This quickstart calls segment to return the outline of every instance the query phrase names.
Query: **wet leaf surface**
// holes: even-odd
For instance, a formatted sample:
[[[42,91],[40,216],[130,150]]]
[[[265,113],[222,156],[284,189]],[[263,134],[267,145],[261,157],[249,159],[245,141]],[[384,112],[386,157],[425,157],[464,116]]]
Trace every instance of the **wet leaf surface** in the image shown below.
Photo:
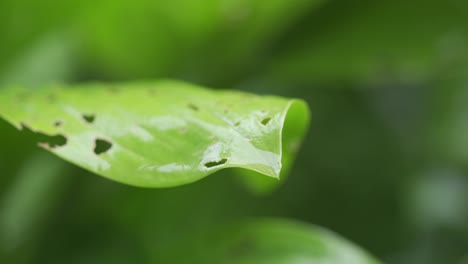
[[[272,96],[260,96],[228,90],[213,91],[184,83],[169,81],[148,83],[133,83],[117,85],[103,84],[92,84],[73,87],[50,86],[31,91],[17,87],[8,88],[0,93],[0,116],[23,131],[31,131],[39,136],[39,145],[62,158],[88,170],[114,180],[132,185],[148,187],[171,187],[195,181],[224,168],[245,168],[271,177],[279,178],[282,167],[288,168],[307,127],[308,119],[308,109],[305,102]]]

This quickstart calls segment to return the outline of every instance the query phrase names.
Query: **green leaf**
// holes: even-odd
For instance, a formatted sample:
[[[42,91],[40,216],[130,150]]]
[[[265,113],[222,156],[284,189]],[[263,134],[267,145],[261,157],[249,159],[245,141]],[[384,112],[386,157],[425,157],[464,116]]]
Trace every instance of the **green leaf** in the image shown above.
[[[52,0],[46,0],[39,2],[32,0],[23,0],[19,1],[13,0],[2,0],[0,3],[0,15],[3,21],[0,25],[0,35],[2,40],[0,43],[0,72],[5,70],[10,71],[11,64],[15,64],[19,58],[24,58],[25,53],[34,53],[34,57],[41,58],[44,56],[52,56],[53,59],[58,59],[61,63],[61,58],[69,47],[69,40],[68,38],[62,47],[60,43],[53,43],[55,39],[44,41],[44,36],[50,36],[61,35],[66,32],[73,36],[72,26],[70,26],[81,12],[81,7],[85,1],[62,3]],[[49,47],[43,43],[39,46],[35,43],[51,41],[52,49],[58,49],[58,53],[54,55],[49,51]],[[46,55],[35,54],[35,49],[44,49]],[[43,70],[47,72],[48,68]]]
[[[468,137],[466,136],[468,132],[468,107],[467,103],[468,97],[468,79],[466,75],[468,71],[467,67],[459,67],[458,69],[431,83],[429,87],[431,90],[431,109],[430,114],[431,118],[428,123],[428,131],[426,140],[427,144],[432,149],[431,154],[436,155],[440,158],[446,159],[459,164],[466,164],[468,157]]]
[[[246,71],[258,68],[257,61],[267,55],[271,45],[276,39],[309,10],[318,7],[324,0],[292,0],[288,1],[242,0],[206,0],[202,3],[190,0],[154,1],[139,0],[125,1],[104,0],[104,1],[86,1],[86,19],[79,19],[77,25],[85,47],[90,56],[91,67],[98,63],[105,72],[118,78],[149,78],[169,75],[213,82],[215,80],[242,76]]]
[[[58,159],[47,153],[40,153],[30,157],[28,160],[23,160],[23,166],[16,176],[15,181],[2,198],[0,206],[0,250],[10,251],[17,250],[26,242],[36,235],[38,230],[48,219],[60,200],[61,194],[67,185],[67,177],[62,177],[68,174],[66,163]]]
[[[51,34],[43,37],[26,49],[2,71],[0,73],[0,85],[3,86],[10,84],[20,84],[28,86],[33,86],[39,84],[49,83],[53,81],[61,81],[71,79],[73,69],[75,64],[73,58],[73,42],[64,34]],[[45,63],[49,66],[44,67]]]
[[[249,222],[225,229],[214,236],[203,239],[199,238],[195,244],[194,253],[184,254],[179,257],[186,261],[177,259],[174,263],[240,263],[245,264],[249,263],[256,264],[269,263],[267,264],[321,263],[340,264],[344,263],[363,264],[375,264],[379,262],[356,246],[335,234],[322,228],[288,220],[281,220],[269,219]],[[190,258],[191,262],[184,258]]]
[[[234,91],[211,91],[193,85],[163,80],[162,82],[114,85],[108,84],[95,84],[66,88],[58,86],[48,87],[31,91],[15,87],[0,92],[0,115],[19,129],[30,131],[39,136],[42,147],[79,166],[114,180],[132,185],[150,187],[169,187],[193,182],[221,169],[235,167],[248,169],[278,179],[283,163],[286,168],[292,160],[291,156],[297,151],[308,122],[308,109],[305,102],[272,96],[260,96]],[[285,125],[294,129],[285,129],[286,133],[282,135]]]

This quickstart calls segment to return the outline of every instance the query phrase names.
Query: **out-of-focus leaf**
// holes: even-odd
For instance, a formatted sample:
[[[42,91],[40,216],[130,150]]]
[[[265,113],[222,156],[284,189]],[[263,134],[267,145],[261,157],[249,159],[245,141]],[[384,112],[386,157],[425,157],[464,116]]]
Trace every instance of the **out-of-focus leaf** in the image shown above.
[[[468,213],[468,209],[466,205],[468,202],[468,181],[463,174],[452,169],[442,168],[434,168],[422,174],[424,177],[420,177],[413,182],[408,190],[408,201],[405,203],[408,207],[407,213],[414,224],[418,229],[427,232],[441,228],[448,228],[456,230],[462,230],[467,227]]]
[[[260,264],[265,263],[274,264],[325,263],[336,264],[346,263],[353,264],[375,264],[379,262],[356,246],[333,233],[322,228],[311,226],[297,222],[282,220],[258,220],[226,229],[212,237],[198,239],[193,254],[180,254],[182,260],[175,261],[178,263],[223,263]]]
[[[42,147],[67,160],[91,171],[117,181],[139,186],[154,187],[167,187],[193,182],[221,169],[233,167],[246,168],[278,179],[282,166],[282,160],[287,163],[292,160],[289,156],[296,152],[308,123],[308,108],[304,101],[271,96],[260,96],[232,91],[212,91],[184,83],[165,81],[153,83],[140,83],[116,85],[106,84],[97,84],[64,89],[58,86],[30,91],[16,87],[0,92],[0,115],[19,129],[30,130],[43,137]],[[285,126],[294,127],[294,131],[284,130],[291,133],[282,134]],[[288,114],[294,117],[286,120]]]
[[[33,0],[2,0],[0,3],[0,34],[1,38],[0,47],[0,71],[9,70],[10,64],[15,63],[18,57],[22,57],[24,51],[31,49],[31,43],[36,43],[46,35],[67,31],[70,27],[71,22],[81,10],[81,6],[88,1],[77,1],[63,2],[52,0],[37,1]]]
[[[462,164],[466,164],[468,157],[468,106],[467,102],[468,98],[468,79],[465,74],[468,70],[467,68],[463,68],[460,73],[454,76],[444,76],[443,80],[439,80],[432,83],[430,102],[431,109],[429,122],[427,130],[429,132],[427,138],[427,143],[431,148],[433,155]]]
[[[79,27],[84,43],[90,54],[93,65],[97,62],[106,72],[119,78],[177,77],[182,77],[191,79],[214,80],[235,76],[247,69],[256,68],[256,61],[265,55],[271,45],[289,26],[306,12],[318,6],[324,0],[293,0],[289,1],[275,0],[209,0],[201,2],[188,0],[156,1],[138,0],[134,1],[122,0],[115,1],[105,0],[92,2],[86,16],[79,21]]]
[[[53,159],[50,154],[46,155],[41,153],[24,162],[23,167],[12,187],[2,198],[0,210],[0,250],[4,250],[8,252],[16,249],[32,238],[37,232],[37,227],[41,225],[57,201],[56,197],[59,195],[65,181],[64,168],[64,162],[57,159]]]
[[[0,84],[4,86],[8,84],[31,86],[53,82],[69,80],[72,73],[72,66],[75,62],[72,57],[73,46],[70,40],[64,34],[51,34],[43,37],[28,50],[24,52],[2,72],[0,72]]]
[[[412,80],[426,78],[437,72],[461,63],[465,63],[468,58],[468,18],[467,14],[468,6],[466,1],[450,0],[444,2],[419,0],[413,1],[396,0],[392,1],[330,1],[304,22],[310,26],[303,26],[287,39],[288,45],[283,46],[283,51],[274,62],[267,78],[304,82],[342,79],[349,80],[364,80],[393,77]]]

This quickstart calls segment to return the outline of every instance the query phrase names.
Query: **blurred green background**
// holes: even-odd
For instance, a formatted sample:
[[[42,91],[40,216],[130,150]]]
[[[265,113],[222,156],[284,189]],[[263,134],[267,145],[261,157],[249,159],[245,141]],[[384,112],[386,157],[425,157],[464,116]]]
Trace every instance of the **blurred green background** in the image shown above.
[[[211,87],[238,89],[256,93],[298,97],[307,100],[313,112],[312,125],[293,170],[282,186],[271,193],[261,195],[250,192],[230,171],[222,171],[197,183],[171,189],[139,189],[110,181],[69,165],[37,148],[32,138],[25,137],[4,121],[0,121],[0,246],[5,263],[165,263],[191,246],[200,234],[244,219],[274,217],[293,219],[323,226],[336,232],[361,246],[386,263],[403,264],[468,263],[468,2],[463,0],[395,0],[391,1],[303,0],[94,0],[68,1],[0,0],[0,86],[19,84],[33,88],[53,82],[122,81],[173,78]]]

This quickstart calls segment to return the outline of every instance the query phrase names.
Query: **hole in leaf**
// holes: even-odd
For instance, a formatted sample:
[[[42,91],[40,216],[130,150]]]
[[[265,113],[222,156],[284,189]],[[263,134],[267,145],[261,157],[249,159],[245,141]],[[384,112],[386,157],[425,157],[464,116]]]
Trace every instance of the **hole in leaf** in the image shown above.
[[[228,159],[224,158],[218,161],[213,161],[205,163],[204,166],[207,168],[211,168],[223,165],[228,161],[226,160]]]
[[[91,114],[87,115],[88,114],[83,114],[82,116],[84,120],[88,123],[93,123],[95,120],[95,116]]]
[[[53,148],[65,146],[67,142],[67,138],[64,136],[60,134],[54,135],[52,136],[39,132],[32,131],[29,127],[22,123],[21,126],[21,131],[38,143],[39,145],[44,147],[47,148]]]
[[[99,155],[106,152],[110,150],[112,146],[112,143],[106,140],[102,139],[97,139],[95,140],[95,144],[94,153],[98,155]]]
[[[192,104],[188,104],[188,106],[191,110],[195,111],[199,111],[199,109],[196,105]]]
[[[265,118],[261,121],[262,125],[268,125],[266,124],[270,123],[271,119],[272,118],[268,117],[266,118]]]
[[[58,120],[54,122],[54,126],[57,127],[61,127],[63,124],[63,122],[59,120]]]

